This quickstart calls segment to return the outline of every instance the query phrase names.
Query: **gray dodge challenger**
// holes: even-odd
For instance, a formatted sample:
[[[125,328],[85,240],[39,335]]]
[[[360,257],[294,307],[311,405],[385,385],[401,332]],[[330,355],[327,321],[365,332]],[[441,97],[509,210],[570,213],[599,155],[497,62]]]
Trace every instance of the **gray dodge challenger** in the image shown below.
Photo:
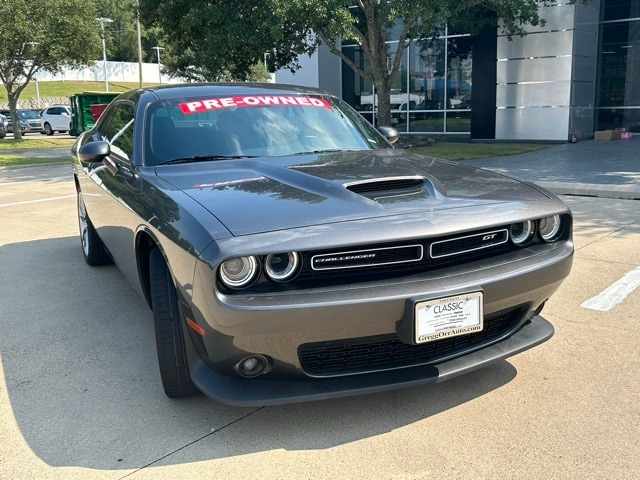
[[[80,135],[72,149],[82,252],[88,265],[115,263],[153,312],[160,377],[166,394],[175,399],[201,392],[223,403],[243,406],[288,403],[354,395],[442,381],[469,372],[541,344],[553,335],[553,326],[540,315],[544,305],[571,270],[573,251],[571,211],[558,198],[537,186],[469,166],[418,155],[391,146],[399,134],[391,127],[373,127],[341,100],[319,90],[286,85],[240,84],[197,84],[141,89],[125,93],[112,101],[91,130]]]

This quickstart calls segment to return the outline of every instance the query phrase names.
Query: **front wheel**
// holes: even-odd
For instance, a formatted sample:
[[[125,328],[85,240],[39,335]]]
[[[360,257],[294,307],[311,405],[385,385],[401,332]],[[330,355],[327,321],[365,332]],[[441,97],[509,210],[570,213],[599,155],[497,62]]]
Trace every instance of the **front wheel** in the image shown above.
[[[150,267],[150,284],[152,305],[157,352],[161,378],[165,394],[170,398],[184,398],[200,393],[191,379],[187,359],[182,327],[182,315],[179,305],[175,285],[163,256],[158,247],[151,251],[149,261]]]
[[[55,133],[54,132],[50,124],[48,122],[44,124],[44,131],[46,135],[51,136]]]
[[[95,266],[105,265],[113,263],[95,229],[92,224],[87,213],[81,192],[77,191],[77,203],[79,228],[83,254],[85,261],[88,265]]]

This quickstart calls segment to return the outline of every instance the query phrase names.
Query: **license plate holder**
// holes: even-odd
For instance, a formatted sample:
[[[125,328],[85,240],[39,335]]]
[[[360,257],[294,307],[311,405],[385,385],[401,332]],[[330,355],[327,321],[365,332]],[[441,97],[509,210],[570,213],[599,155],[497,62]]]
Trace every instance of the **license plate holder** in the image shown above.
[[[444,297],[416,302],[414,306],[414,340],[416,344],[426,343],[482,331],[484,326],[483,321],[483,292],[477,291],[453,296]]]

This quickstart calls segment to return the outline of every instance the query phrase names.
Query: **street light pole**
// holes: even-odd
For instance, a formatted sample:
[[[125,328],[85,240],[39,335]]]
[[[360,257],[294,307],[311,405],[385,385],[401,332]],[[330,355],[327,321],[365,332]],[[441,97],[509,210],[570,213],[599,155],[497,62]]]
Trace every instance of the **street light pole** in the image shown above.
[[[107,23],[112,23],[113,21],[112,19],[104,17],[100,17],[96,19],[100,23],[101,29],[101,39],[102,43],[103,63],[103,71],[104,75],[105,89],[108,93],[109,90],[107,72],[106,53],[105,35],[104,24]]]
[[[139,88],[143,87],[142,57],[141,34],[140,19],[140,15],[139,0],[136,0],[136,24],[137,46],[138,59],[139,81]]]
[[[160,85],[162,83],[161,78],[161,73],[160,54],[160,50],[163,50],[164,48],[165,47],[155,46],[151,48],[155,50],[156,50],[157,54],[158,69],[159,77],[159,81]]]

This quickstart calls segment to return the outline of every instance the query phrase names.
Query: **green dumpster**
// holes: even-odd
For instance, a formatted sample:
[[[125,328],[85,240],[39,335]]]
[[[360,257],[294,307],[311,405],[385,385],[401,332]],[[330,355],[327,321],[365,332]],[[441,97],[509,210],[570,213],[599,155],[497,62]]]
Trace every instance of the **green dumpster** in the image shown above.
[[[72,115],[72,122],[70,134],[73,136],[77,136],[81,133],[92,128],[95,122],[92,112],[92,105],[105,105],[110,103],[120,93],[104,92],[84,92],[69,96],[70,100]],[[93,111],[97,110],[94,106]]]

